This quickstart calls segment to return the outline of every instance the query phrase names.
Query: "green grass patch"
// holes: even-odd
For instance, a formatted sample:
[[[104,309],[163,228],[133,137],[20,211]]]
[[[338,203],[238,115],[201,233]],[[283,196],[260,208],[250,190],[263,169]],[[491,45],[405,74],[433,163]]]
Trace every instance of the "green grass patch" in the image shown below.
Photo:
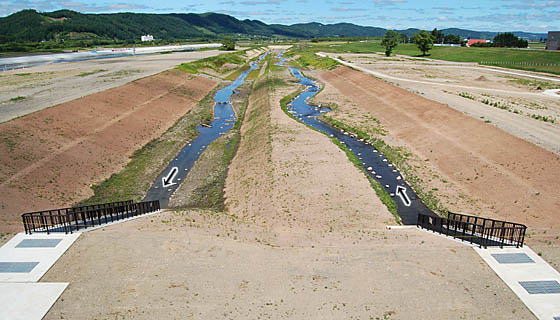
[[[106,77],[106,78],[110,77],[115,78],[119,78],[128,76],[139,73],[142,73],[143,71],[139,69],[126,69],[124,70],[117,71],[107,74],[99,76],[102,77]]]
[[[297,49],[300,47],[293,47],[284,55],[287,57],[297,57],[289,62],[293,66],[297,67],[301,69],[314,69],[329,70],[334,68],[340,64],[336,61],[327,57],[321,57],[317,55],[313,52],[308,50],[303,50]]]
[[[246,63],[238,69],[229,74],[225,79],[225,80],[229,80],[232,81],[236,79],[245,71],[249,70],[250,68],[250,64],[248,63]]]
[[[241,73],[250,69],[250,64],[258,59],[260,55],[257,55],[248,61],[242,66],[238,69],[234,71],[225,78],[226,80],[230,80],[232,81],[239,77],[241,74]]]
[[[24,96],[19,96],[9,99],[9,102],[18,102],[26,99],[26,97]]]
[[[474,96],[470,95],[470,94],[465,92],[461,92],[460,94],[459,92],[459,96],[472,100],[476,100]]]
[[[247,76],[246,79],[247,81],[251,81],[256,79],[259,75],[261,71],[260,67],[259,69],[252,70]]]
[[[108,71],[109,70],[101,69],[96,69],[98,70],[94,70],[90,72],[83,72],[77,75],[79,77],[84,77],[95,74]]]
[[[513,79],[508,81],[525,86],[530,88],[534,90],[541,90],[558,89],[560,88],[560,84],[547,81],[534,80],[526,79]]]
[[[187,63],[180,64],[177,68],[183,71],[194,74],[199,73],[203,69],[210,69],[216,72],[220,73],[224,73],[228,71],[222,68],[225,64],[229,64],[242,65],[246,62],[244,57],[245,53],[244,51],[235,52],[222,54],[212,57],[210,57]]]
[[[549,116],[545,116],[536,114],[531,114],[530,117],[534,119],[546,122],[555,123],[555,118]]]

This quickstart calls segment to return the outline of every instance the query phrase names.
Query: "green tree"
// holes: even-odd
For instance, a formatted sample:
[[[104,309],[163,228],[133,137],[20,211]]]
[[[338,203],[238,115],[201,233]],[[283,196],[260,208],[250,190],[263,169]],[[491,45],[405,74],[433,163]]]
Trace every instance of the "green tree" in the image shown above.
[[[381,42],[381,44],[385,49],[385,53],[387,57],[389,57],[394,49],[395,48],[396,48],[400,40],[400,37],[398,33],[392,30],[388,30],[385,34]]]
[[[446,34],[444,38],[444,43],[449,44],[461,44],[462,41],[460,37],[456,35],[452,34]]]
[[[222,41],[222,49],[229,51],[231,51],[235,50],[235,47],[236,43],[234,39],[230,38],[224,38]]]
[[[434,41],[434,38],[432,34],[426,31],[423,30],[413,35],[412,41],[415,43],[424,56],[426,56],[428,52],[432,49]]]
[[[527,40],[523,40],[516,36],[512,33],[501,33],[503,34],[499,34],[495,37],[493,42],[495,47],[506,47],[523,48],[527,48],[528,46],[528,42]]]
[[[445,36],[444,33],[436,28],[431,32],[431,33],[434,38],[434,42],[437,43],[443,43],[444,41]]]
[[[408,43],[409,41],[409,39],[407,35],[402,33],[397,34],[399,35],[399,43]]]

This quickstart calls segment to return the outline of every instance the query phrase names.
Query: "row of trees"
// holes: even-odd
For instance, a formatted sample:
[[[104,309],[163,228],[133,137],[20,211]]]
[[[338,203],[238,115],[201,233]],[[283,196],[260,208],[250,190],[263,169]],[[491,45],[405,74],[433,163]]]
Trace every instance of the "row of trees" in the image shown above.
[[[432,34],[423,30],[413,35],[412,42],[416,44],[425,56],[433,46],[435,38]],[[382,40],[381,45],[385,48],[385,52],[386,56],[390,56],[395,48],[399,45],[398,44],[403,42],[400,34],[392,30],[388,30]]]
[[[432,35],[434,39],[434,43],[447,44],[463,44],[464,42],[460,37],[454,34],[445,34],[441,31],[436,28],[435,29],[431,31],[431,36]]]
[[[433,48],[434,43],[457,44],[465,45],[465,43],[459,36],[450,34],[445,35],[440,31],[435,29],[431,32],[422,30],[411,37],[412,43],[415,43],[424,56]],[[520,38],[511,33],[503,33],[497,35],[491,43],[476,43],[472,46],[485,47],[497,47],[520,48],[524,48],[528,47],[528,41]],[[392,30],[388,30],[380,43],[385,49],[385,55],[390,56],[399,43],[403,43],[403,35],[406,40],[406,36],[398,33]]]

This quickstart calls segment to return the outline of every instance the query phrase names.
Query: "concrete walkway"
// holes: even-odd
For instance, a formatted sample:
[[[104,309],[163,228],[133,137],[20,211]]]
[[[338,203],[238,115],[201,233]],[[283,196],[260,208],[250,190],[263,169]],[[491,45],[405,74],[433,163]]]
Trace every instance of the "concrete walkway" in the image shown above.
[[[0,319],[20,320],[42,319],[69,284],[67,283],[0,283]]]
[[[68,234],[58,233],[48,235],[41,233],[29,235],[20,232],[0,248],[0,319],[42,319],[66,288],[69,283],[37,283],[41,278],[75,241],[81,233]]]
[[[79,237],[80,233],[69,234],[59,233],[52,233],[48,235],[43,233],[35,233],[31,235],[27,235],[24,233],[19,233],[4,245],[0,249],[0,282],[37,282],[75,241]]]
[[[72,234],[56,233],[35,233],[30,235],[23,233],[18,233],[0,249],[0,320],[7,319],[41,320],[64,291],[70,283],[54,283],[38,282],[43,276],[78,238],[82,233],[144,217],[162,212],[161,210],[151,213],[137,216],[86,229]]]
[[[532,250],[526,246],[522,248],[489,248],[487,249],[475,248],[475,250],[482,258],[511,289],[539,319],[548,320],[555,320],[560,319],[560,274]]]

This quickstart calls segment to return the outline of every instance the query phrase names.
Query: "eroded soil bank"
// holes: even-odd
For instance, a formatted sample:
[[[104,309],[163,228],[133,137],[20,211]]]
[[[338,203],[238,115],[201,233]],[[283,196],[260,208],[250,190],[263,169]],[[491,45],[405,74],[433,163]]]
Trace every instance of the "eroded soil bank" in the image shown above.
[[[8,221],[1,229],[20,230],[19,214],[23,212],[71,205],[92,195],[91,186],[107,178],[112,174],[121,170],[135,151],[162,134],[194,106],[216,86],[216,81],[203,77],[193,76],[177,70],[172,70],[134,81],[123,86],[94,94],[0,124],[0,209],[0,217]]]

